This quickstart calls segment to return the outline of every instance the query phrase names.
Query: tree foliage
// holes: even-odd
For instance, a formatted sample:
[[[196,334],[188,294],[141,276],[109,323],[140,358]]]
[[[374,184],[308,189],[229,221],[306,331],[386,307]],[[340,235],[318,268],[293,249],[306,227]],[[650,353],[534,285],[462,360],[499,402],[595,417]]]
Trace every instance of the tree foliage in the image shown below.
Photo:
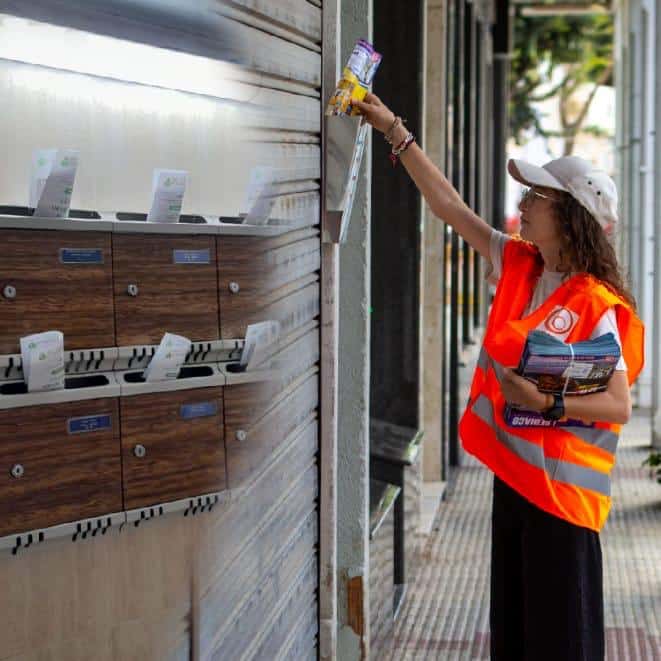
[[[565,139],[565,155],[571,153],[577,135],[581,130],[599,134],[598,127],[582,127],[595,94],[600,85],[613,85],[614,20],[611,14],[524,16],[519,9],[515,17],[513,58],[511,69],[511,88],[510,104],[511,132],[517,144],[521,144],[527,131],[532,130],[546,138],[561,137]],[[544,129],[543,120],[532,104],[557,96],[561,126],[559,131]],[[592,86],[587,99],[577,98],[576,91],[587,83]],[[562,74],[559,83],[549,87],[560,72]]]

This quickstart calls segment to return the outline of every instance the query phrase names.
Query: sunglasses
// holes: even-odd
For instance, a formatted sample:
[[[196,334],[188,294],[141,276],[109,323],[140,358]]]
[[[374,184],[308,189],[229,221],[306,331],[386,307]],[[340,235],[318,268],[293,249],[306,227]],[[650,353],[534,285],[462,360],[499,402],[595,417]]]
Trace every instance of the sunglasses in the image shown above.
[[[521,202],[527,202],[531,201],[536,197],[551,200],[557,200],[554,197],[543,194],[536,190],[532,187],[523,190],[521,198]]]

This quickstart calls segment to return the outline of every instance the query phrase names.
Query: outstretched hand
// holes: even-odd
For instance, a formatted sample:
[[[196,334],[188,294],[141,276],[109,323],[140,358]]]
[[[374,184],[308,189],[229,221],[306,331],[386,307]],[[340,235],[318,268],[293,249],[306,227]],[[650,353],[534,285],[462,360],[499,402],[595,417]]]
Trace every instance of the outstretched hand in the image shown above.
[[[394,122],[395,116],[393,112],[381,101],[379,97],[372,93],[368,93],[363,101],[352,101],[352,105],[359,109],[364,116],[366,121],[376,129],[382,133],[386,132]]]

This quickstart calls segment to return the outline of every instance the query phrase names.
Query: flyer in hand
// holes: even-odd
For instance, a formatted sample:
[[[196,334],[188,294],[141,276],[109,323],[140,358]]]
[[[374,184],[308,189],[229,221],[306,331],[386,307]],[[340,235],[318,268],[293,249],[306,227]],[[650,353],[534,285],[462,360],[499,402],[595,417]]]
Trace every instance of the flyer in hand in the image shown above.
[[[363,39],[358,39],[347,64],[343,69],[342,76],[338,83],[335,91],[329,102],[325,114],[330,116],[335,115],[346,115],[355,116],[360,114],[359,110],[353,105],[353,101],[363,101],[368,92],[381,61],[382,55],[376,52],[372,44]]]
[[[605,390],[621,354],[620,348],[612,332],[590,340],[568,344],[554,338],[546,332],[534,330],[529,332],[517,373],[536,384],[540,392],[570,395],[582,395]],[[514,427],[550,426],[594,426],[594,424],[572,419],[564,419],[557,421],[544,420],[540,413],[508,405],[505,409],[504,417],[507,424]]]

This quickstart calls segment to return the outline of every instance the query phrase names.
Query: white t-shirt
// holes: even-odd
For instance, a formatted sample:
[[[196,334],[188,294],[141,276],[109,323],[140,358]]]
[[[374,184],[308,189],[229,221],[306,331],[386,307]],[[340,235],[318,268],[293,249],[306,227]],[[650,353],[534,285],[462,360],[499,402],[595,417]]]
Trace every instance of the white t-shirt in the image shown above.
[[[564,274],[544,269],[536,285],[531,302],[522,315],[526,316],[540,307],[562,282]],[[489,282],[496,285],[502,272],[502,262],[504,249],[507,242],[512,237],[493,228],[490,240],[490,252],[491,268],[487,267],[484,277]],[[621,342],[617,325],[615,312],[613,308],[609,308],[603,315],[595,327],[590,337],[592,339],[608,332],[612,332],[621,349]],[[615,370],[627,370],[626,361],[622,356],[616,365]],[[564,333],[557,333],[553,334],[560,339],[565,340],[569,332]]]

